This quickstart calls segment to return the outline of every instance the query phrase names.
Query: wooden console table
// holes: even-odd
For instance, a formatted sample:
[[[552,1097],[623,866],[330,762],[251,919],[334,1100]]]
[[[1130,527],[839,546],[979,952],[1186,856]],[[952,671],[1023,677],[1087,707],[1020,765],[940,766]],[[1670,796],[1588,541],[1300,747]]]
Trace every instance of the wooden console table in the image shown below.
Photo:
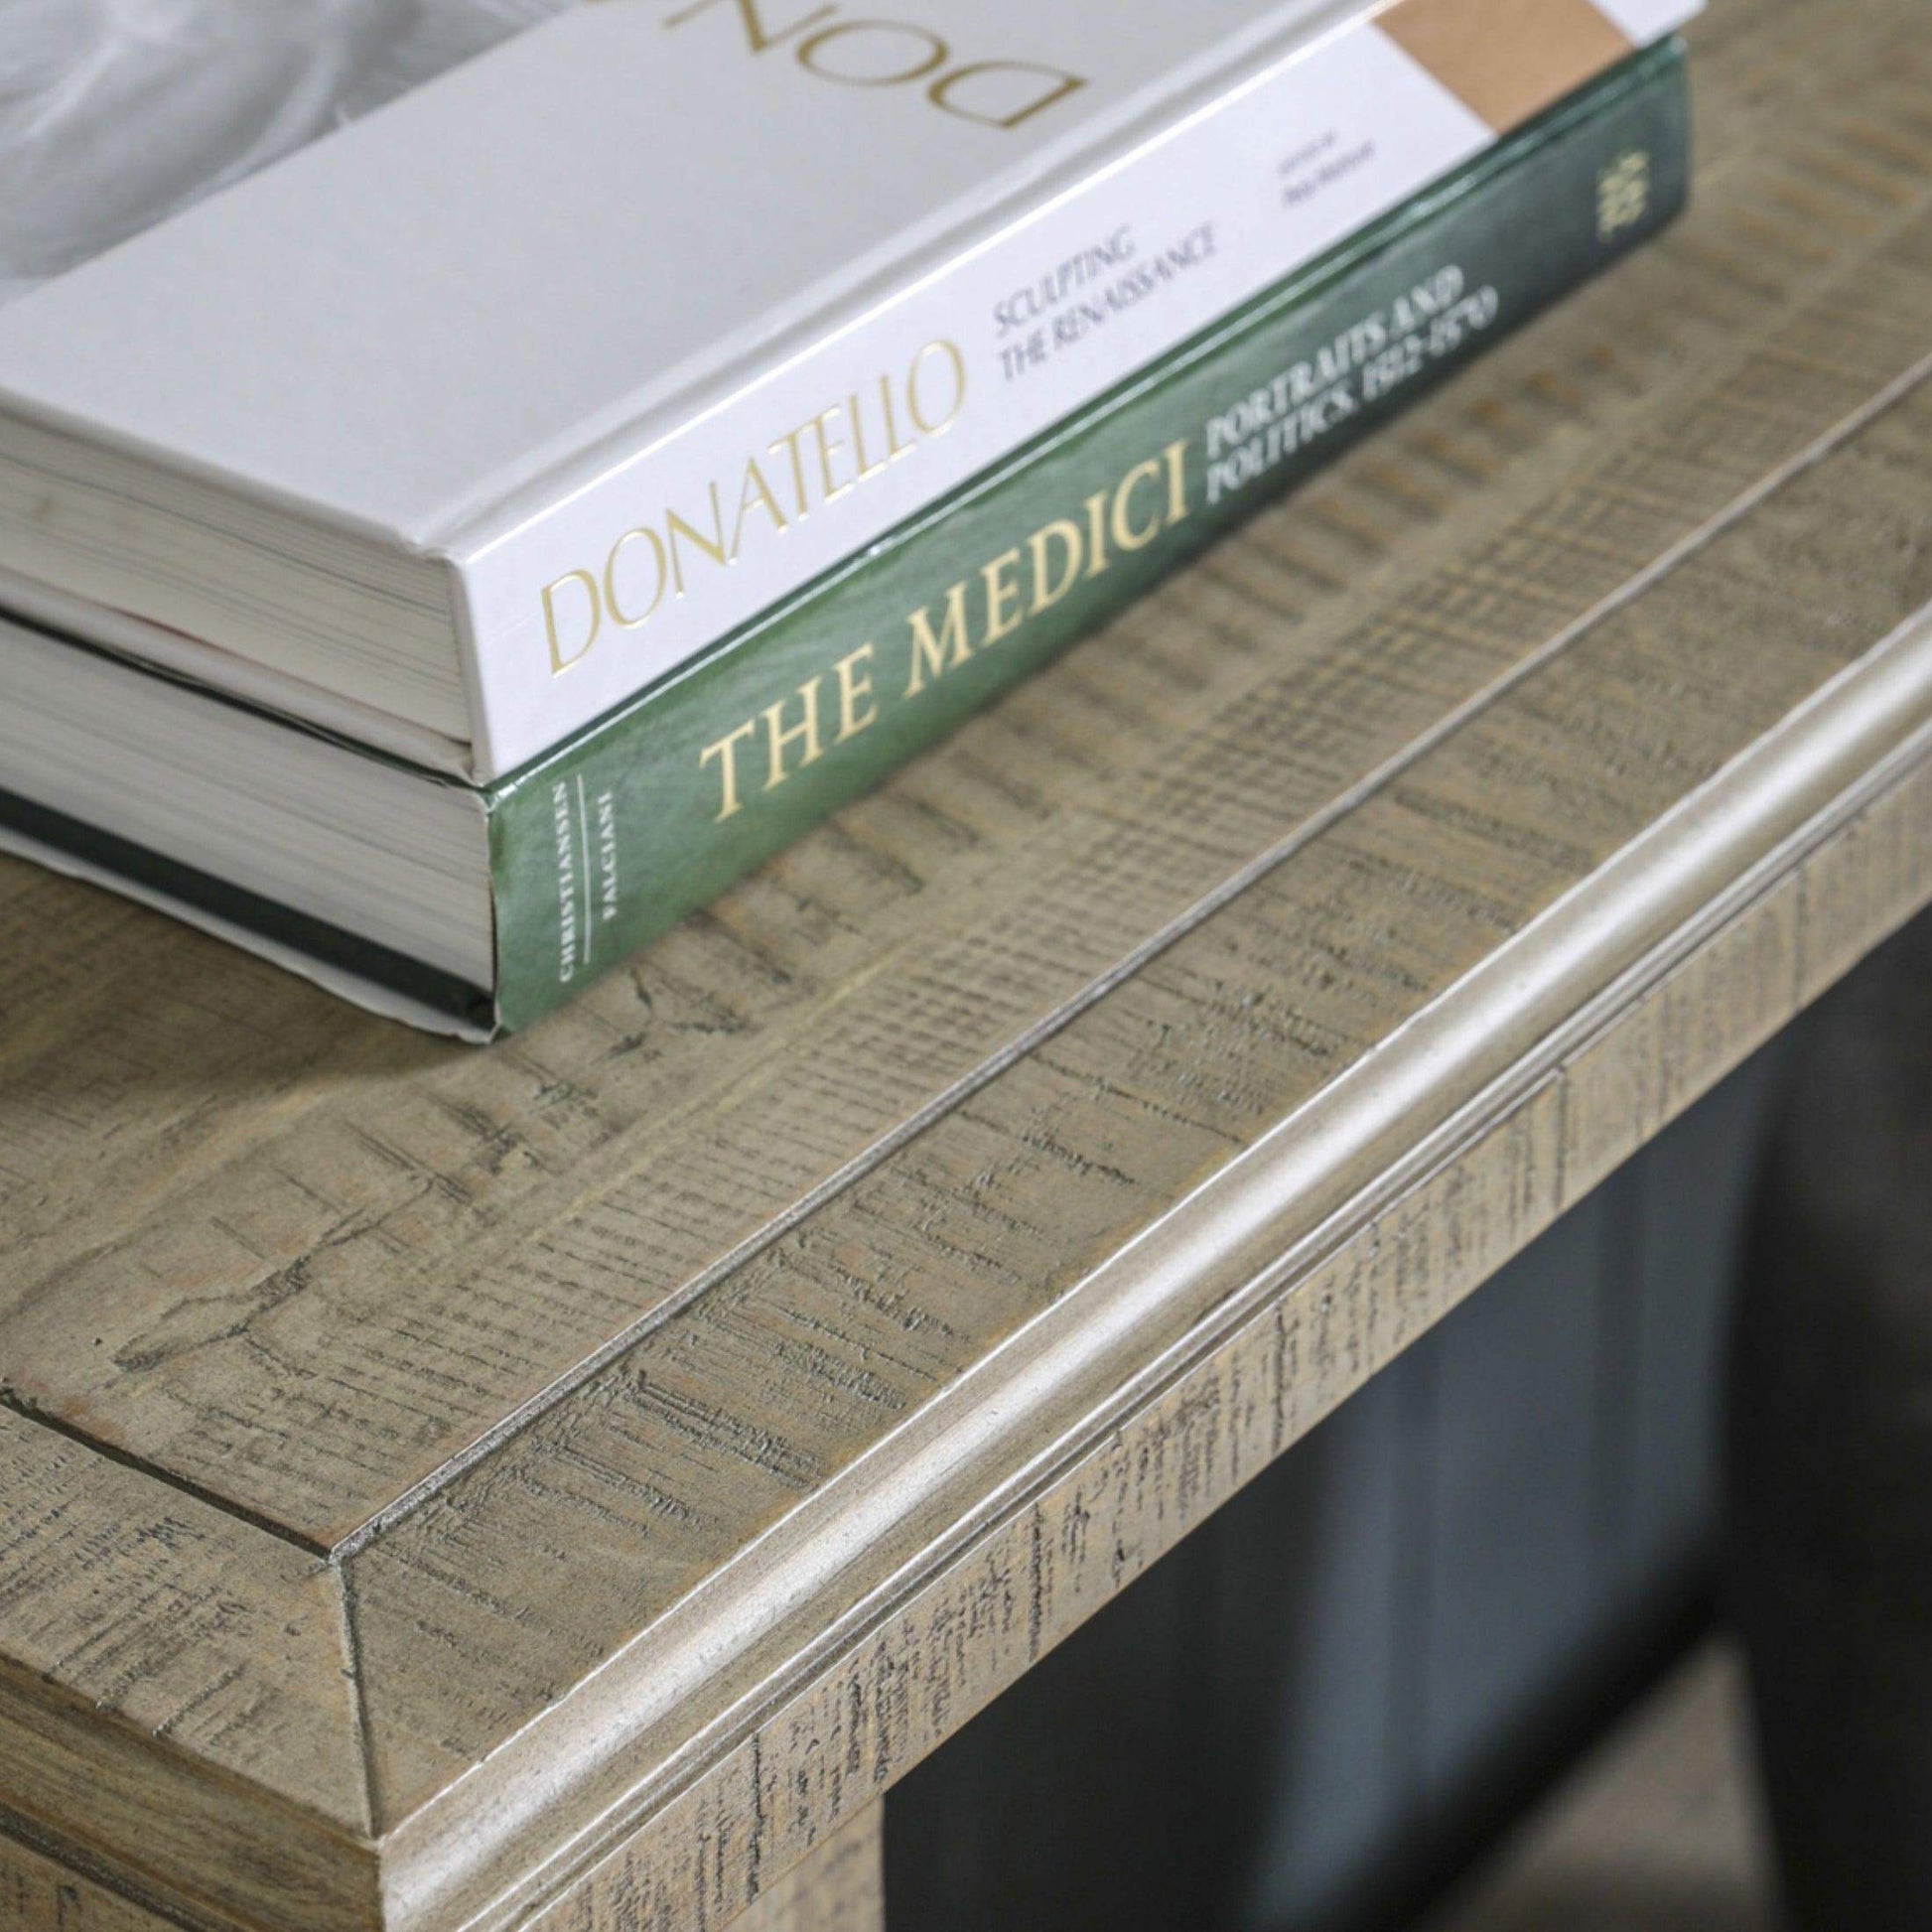
[[[101,1932],[174,1924],[278,1932],[877,1926],[879,1797],[905,1771],[1932,896],[1932,69],[1922,0],[1719,0],[1696,40],[1704,153],[1696,212],[1663,243],[1571,303],[551,1025],[486,1053],[421,1040],[145,912],[22,865],[0,872],[0,1921]]]

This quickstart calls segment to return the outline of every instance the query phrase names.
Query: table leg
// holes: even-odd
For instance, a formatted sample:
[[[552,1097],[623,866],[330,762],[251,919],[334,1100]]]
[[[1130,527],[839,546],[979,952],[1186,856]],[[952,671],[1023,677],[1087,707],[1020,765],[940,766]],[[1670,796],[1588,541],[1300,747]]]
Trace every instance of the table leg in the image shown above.
[[[1731,1371],[1728,1593],[1749,1654],[1771,1812],[1796,1925],[1804,1932],[1917,1932],[1932,1925],[1932,920],[1922,918],[1846,982],[1806,1027],[1747,1257]]]

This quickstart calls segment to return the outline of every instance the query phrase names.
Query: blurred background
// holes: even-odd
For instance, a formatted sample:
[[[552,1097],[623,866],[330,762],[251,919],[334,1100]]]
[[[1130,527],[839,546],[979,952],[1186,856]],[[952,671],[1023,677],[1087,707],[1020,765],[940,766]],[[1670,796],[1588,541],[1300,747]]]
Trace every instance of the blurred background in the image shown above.
[[[469,59],[576,0],[0,0],[0,304]]]

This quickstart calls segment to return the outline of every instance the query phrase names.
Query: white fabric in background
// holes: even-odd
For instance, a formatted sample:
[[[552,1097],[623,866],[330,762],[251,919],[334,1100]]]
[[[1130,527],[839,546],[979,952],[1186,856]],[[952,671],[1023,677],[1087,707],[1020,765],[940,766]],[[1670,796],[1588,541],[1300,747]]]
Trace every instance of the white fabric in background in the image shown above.
[[[24,293],[229,182],[239,179],[569,5],[577,0],[0,0],[0,304]]]

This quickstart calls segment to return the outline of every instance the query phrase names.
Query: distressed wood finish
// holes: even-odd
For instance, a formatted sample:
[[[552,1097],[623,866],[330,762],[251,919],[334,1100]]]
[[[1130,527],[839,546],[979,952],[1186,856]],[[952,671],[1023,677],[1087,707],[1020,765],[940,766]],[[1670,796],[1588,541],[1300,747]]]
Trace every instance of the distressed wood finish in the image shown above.
[[[876,1804],[861,1811],[821,1848],[784,1872],[753,1905],[730,1921],[729,1932],[884,1932],[883,1806]],[[65,1858],[54,1857],[21,1838],[0,1832],[0,1932],[182,1932],[176,1922],[130,1897],[118,1877],[102,1881],[89,1874],[69,1847]],[[542,1932],[587,1932],[608,1921],[628,1927],[642,1922],[633,1907],[618,1901],[611,1908],[614,1920],[599,1921],[588,1894],[581,1891],[542,1919]],[[18,1818],[0,1822],[32,1834]]]
[[[815,1852],[782,1875],[753,1906],[732,1922],[731,1932],[883,1932],[886,1923],[883,1853],[883,1804],[876,1803],[864,1809]],[[542,1932],[564,1932],[572,1920],[587,1932],[600,1923],[590,1894],[580,1891],[556,1914],[557,1925],[546,1921]],[[614,1916],[619,1924],[637,1922],[619,1908]]]
[[[1697,50],[1707,155],[1696,212],[1674,235],[1515,343],[554,1023],[487,1054],[409,1037],[132,906],[0,862],[0,1895],[24,1925],[314,1928],[855,1928],[878,1922],[878,1797],[900,1774],[1932,896],[1932,165],[1922,0],[1855,0],[1822,41],[1805,0],[1718,0]]]
[[[0,1927],[6,1932],[163,1932],[170,1922],[147,1911],[118,1892],[100,1885],[72,1868],[17,1841],[0,1839]]]

